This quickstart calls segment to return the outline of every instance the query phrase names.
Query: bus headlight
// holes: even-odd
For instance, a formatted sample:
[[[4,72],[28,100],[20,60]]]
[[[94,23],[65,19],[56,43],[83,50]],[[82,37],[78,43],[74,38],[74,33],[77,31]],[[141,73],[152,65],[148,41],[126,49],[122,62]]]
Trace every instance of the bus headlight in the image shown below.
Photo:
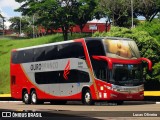
[[[101,85],[100,90],[102,90],[103,92],[104,88],[103,85],[102,87]]]
[[[118,91],[118,87],[116,85],[112,85],[112,90],[114,91]]]
[[[139,87],[139,92],[144,91],[144,86],[143,85]]]
[[[113,88],[110,86],[106,86],[107,89],[111,90]]]

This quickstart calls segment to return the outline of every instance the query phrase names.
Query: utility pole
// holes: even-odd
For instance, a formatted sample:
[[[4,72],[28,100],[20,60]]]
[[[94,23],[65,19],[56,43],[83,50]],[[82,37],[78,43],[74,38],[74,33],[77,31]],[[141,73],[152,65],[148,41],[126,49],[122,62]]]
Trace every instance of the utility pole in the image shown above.
[[[5,31],[5,27],[4,23],[5,21],[4,17],[0,14],[0,19],[2,19],[2,23],[3,25],[2,26],[3,32],[3,36],[4,38]],[[0,12],[1,12],[1,11],[0,10]]]
[[[131,28],[133,28],[133,0],[131,0],[131,10],[132,20],[132,24]]]
[[[21,18],[22,20],[22,14],[20,17],[20,22],[19,26],[20,26],[19,36],[20,38],[21,32],[21,24],[22,26],[21,22],[22,24]],[[21,8],[21,4],[20,2],[20,6]]]
[[[35,33],[34,22],[34,15],[36,14],[33,14],[33,19],[32,17],[33,21],[33,38],[36,36],[34,35]]]
[[[20,17],[20,36],[21,34],[21,15]]]
[[[5,23],[4,17],[2,17],[3,25],[3,38],[5,34],[5,28],[4,21]]]
[[[35,12],[32,17],[33,23],[33,39],[35,36],[35,28],[34,24],[35,20]],[[33,1],[36,2],[35,0]]]

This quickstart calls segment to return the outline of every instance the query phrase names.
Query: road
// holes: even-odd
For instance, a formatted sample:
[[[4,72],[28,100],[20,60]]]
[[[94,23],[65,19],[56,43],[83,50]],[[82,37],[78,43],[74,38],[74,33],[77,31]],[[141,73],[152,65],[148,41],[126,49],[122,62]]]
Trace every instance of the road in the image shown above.
[[[134,120],[138,120],[136,119],[145,120],[150,120],[150,119],[154,120],[159,120],[160,118],[160,105],[159,103],[155,104],[154,102],[148,101],[143,102],[137,101],[130,101],[124,102],[124,104],[123,105],[109,104],[101,103],[103,104],[97,103],[96,105],[90,106],[86,106],[81,104],[81,102],[69,102],[65,105],[50,105],[50,103],[45,103],[41,105],[26,105],[23,103],[19,101],[19,102],[1,101],[0,104],[0,111],[4,111],[21,112],[36,112],[41,113],[42,118],[45,117],[49,117],[49,118],[53,117],[70,118],[68,119],[74,118],[82,120],[84,119],[99,120],[103,119],[112,120],[120,120],[118,119],[127,120],[129,119]]]

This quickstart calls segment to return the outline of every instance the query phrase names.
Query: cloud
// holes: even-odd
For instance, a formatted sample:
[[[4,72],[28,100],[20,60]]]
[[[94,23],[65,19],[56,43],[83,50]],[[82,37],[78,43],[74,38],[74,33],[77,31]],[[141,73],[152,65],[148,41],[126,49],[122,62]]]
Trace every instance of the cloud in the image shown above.
[[[15,14],[16,14],[18,13],[14,12],[14,9],[16,9],[20,7],[20,4],[16,2],[14,1],[16,0],[0,0],[0,12],[3,16],[7,18],[15,16]]]
[[[9,28],[9,27],[11,24],[11,22],[7,21],[4,23],[7,28],[8,30]]]
[[[0,9],[0,14],[3,16],[5,16],[5,14],[1,8]]]
[[[6,7],[10,7],[11,9],[15,9],[19,7],[21,5],[18,3],[14,1],[16,0],[0,0],[0,8],[2,9]]]
[[[13,9],[18,9],[16,8],[20,7],[20,4],[16,2],[14,1],[16,0],[0,0],[0,15],[1,13],[3,17],[4,16],[6,21],[5,24],[7,27],[7,29],[10,25],[11,24],[8,20],[9,18],[14,16],[18,16],[21,14],[13,11],[15,10]]]

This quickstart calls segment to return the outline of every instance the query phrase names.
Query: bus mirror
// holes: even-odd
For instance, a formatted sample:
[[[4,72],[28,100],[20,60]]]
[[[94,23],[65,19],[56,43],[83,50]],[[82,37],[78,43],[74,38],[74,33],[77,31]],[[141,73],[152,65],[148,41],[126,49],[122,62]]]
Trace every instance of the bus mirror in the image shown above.
[[[152,63],[149,59],[145,58],[141,58],[142,61],[146,61],[148,64],[148,70],[151,71],[152,69]]]
[[[105,56],[92,56],[93,59],[99,60],[103,60],[107,62],[108,63],[108,67],[111,71],[113,67],[113,65],[112,60],[109,58]]]

